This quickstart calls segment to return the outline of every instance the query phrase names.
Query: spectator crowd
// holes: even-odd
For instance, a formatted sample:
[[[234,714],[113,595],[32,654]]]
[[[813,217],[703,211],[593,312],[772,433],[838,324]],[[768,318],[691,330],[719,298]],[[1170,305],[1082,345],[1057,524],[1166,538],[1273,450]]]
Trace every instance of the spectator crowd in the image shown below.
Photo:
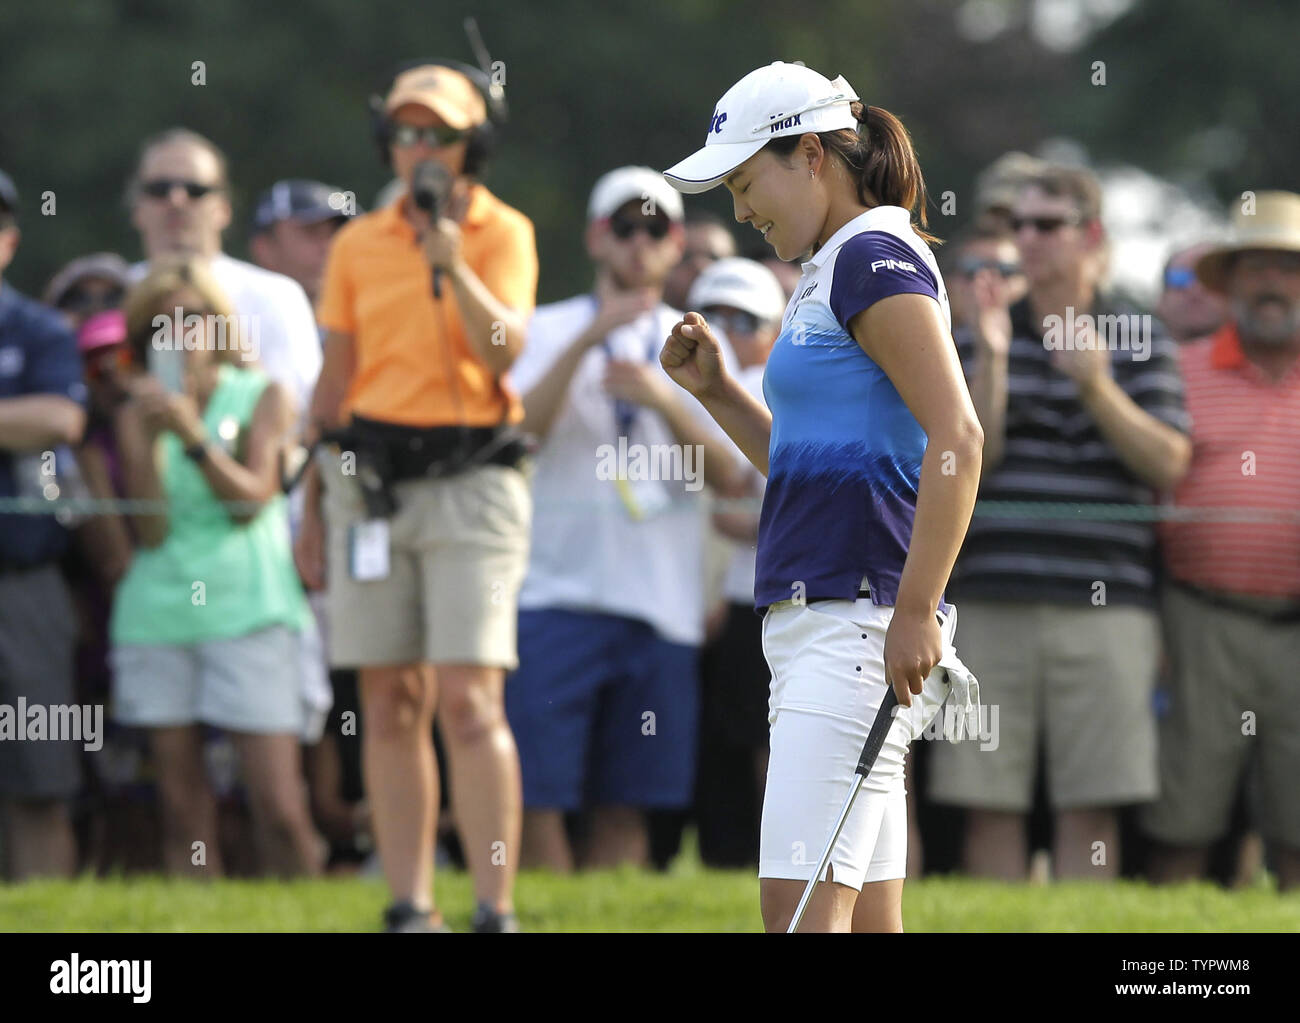
[[[776,344],[802,272],[684,201],[651,167],[617,166],[592,182],[581,236],[592,270],[571,296],[535,308],[539,259],[531,221],[482,184],[504,117],[493,83],[465,66],[424,61],[399,69],[377,107],[380,147],[396,183],[370,213],[339,187],[302,178],[276,181],[255,202],[247,263],[222,249],[233,215],[226,159],[214,141],[180,127],[143,141],[127,193],[142,260],[104,252],[74,257],[35,299],[0,282],[0,859],[6,879],[127,869],[199,876],[380,871],[390,888],[389,930],[439,930],[434,864],[458,862],[474,876],[476,930],[512,930],[515,871],[668,864],[692,824],[705,864],[753,866],[766,770],[769,682],[752,582],[763,477],[659,365],[659,349],[683,310],[700,311],[722,337],[728,369],[761,401],[764,363]],[[985,435],[979,506],[946,596],[960,609],[960,648],[985,697],[979,736],[915,743],[909,760],[909,873],[956,871],[994,879],[1143,877],[1246,884],[1265,863],[1284,888],[1300,884],[1300,691],[1288,670],[1300,648],[1300,194],[1259,191],[1233,202],[1222,237],[1171,240],[1158,305],[1147,311],[1112,288],[1101,184],[1091,172],[1008,153],[977,181],[973,216],[938,249],[958,351]],[[18,708],[103,707],[96,736],[23,738]],[[0,170],[0,281],[36,221]]]

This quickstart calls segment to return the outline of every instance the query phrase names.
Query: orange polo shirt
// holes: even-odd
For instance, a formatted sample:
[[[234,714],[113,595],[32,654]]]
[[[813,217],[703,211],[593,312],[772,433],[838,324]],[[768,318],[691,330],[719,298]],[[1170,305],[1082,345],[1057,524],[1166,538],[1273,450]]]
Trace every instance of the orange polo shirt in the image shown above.
[[[433,299],[430,269],[417,243],[416,232],[402,214],[401,197],[388,206],[357,218],[342,227],[331,244],[317,310],[318,322],[325,328],[354,336],[355,368],[341,411],[380,421],[420,427],[447,425],[489,426],[503,421],[519,422],[524,414],[520,400],[475,354],[465,333],[452,282],[443,280],[441,300]],[[527,317],[534,307],[539,272],[533,224],[525,215],[500,201],[480,184],[474,184],[462,230],[462,257],[491,293],[508,306]]]
[[[1262,510],[1261,521],[1226,521],[1162,522],[1159,531],[1166,566],[1172,578],[1200,588],[1235,594],[1300,599],[1300,442],[1300,357],[1281,380],[1270,380],[1243,352],[1235,325],[1230,323],[1210,338],[1181,347],[1180,359],[1185,385],[1185,405],[1192,418],[1193,455],[1190,470],[1174,494],[1178,507]]]

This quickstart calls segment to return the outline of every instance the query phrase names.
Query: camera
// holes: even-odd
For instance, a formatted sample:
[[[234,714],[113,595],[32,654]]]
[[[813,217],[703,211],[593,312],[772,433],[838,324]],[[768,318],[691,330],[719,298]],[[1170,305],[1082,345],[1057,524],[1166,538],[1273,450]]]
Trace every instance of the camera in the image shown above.
[[[437,161],[427,160],[416,165],[412,173],[411,191],[414,204],[429,215],[430,220],[436,222],[443,214],[452,189],[454,178],[450,171]]]

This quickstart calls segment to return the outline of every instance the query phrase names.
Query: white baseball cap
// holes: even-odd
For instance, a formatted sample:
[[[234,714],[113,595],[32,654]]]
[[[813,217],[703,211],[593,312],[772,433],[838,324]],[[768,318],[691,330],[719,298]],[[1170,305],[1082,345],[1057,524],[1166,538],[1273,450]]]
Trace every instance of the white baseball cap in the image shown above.
[[[687,303],[688,308],[696,310],[717,305],[730,306],[752,314],[762,321],[780,321],[786,305],[785,292],[776,275],[759,261],[742,258],[725,258],[713,262],[700,273],[690,288]]]
[[[627,166],[608,172],[597,181],[591,193],[588,208],[588,220],[594,220],[609,217],[621,206],[630,200],[650,201],[674,222],[682,222],[684,215],[683,202],[678,192],[668,185],[661,174],[651,168],[643,166]]]
[[[778,61],[751,72],[732,86],[716,104],[704,147],[663,172],[663,176],[679,191],[692,194],[710,190],[775,137],[832,131],[859,126],[850,105],[860,98],[842,76],[831,80],[803,65]]]

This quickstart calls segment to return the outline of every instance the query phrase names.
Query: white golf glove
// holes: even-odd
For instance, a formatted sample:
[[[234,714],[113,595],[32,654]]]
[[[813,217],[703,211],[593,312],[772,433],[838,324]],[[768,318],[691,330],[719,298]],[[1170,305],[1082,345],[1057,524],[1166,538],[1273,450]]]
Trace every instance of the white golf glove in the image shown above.
[[[942,711],[944,718],[944,736],[949,742],[979,736],[980,720],[979,682],[958,656],[953,641],[956,630],[956,607],[949,616],[948,627],[944,629],[944,650],[938,666],[944,668],[950,687],[948,699],[952,705],[953,713]]]

